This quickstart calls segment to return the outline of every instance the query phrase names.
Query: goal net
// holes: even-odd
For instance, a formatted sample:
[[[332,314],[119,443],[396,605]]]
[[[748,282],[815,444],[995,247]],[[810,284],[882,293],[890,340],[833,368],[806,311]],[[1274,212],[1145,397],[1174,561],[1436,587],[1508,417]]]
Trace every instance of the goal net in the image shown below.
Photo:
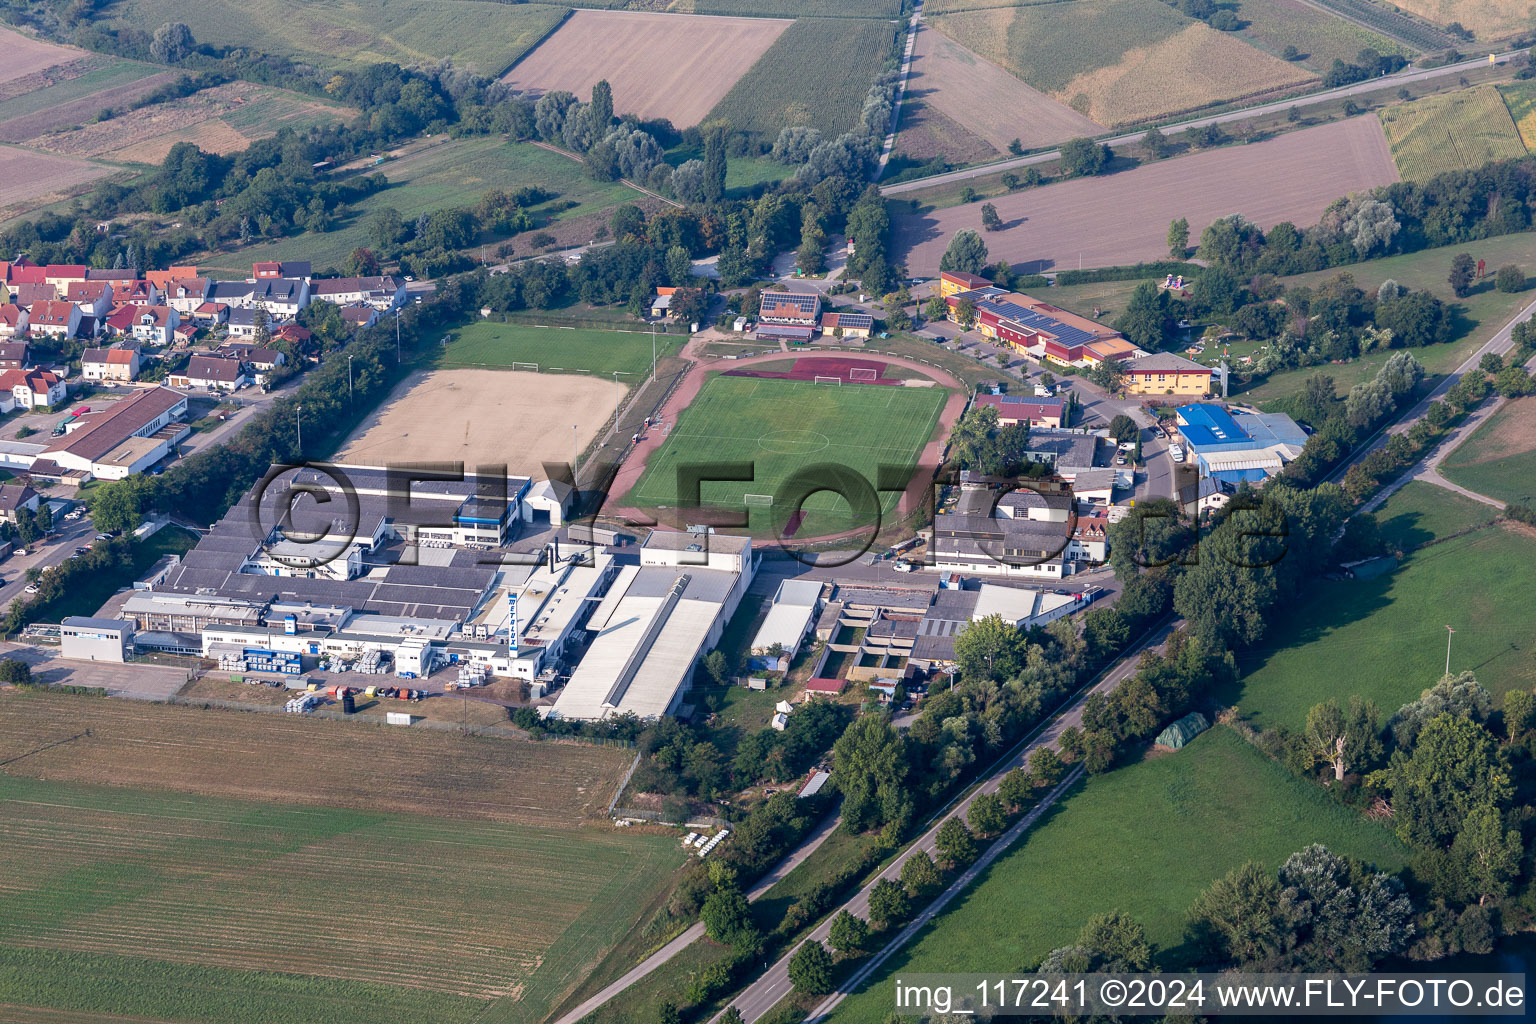
[[[820,384],[830,384],[839,385],[843,382],[840,377],[824,376],[817,375],[814,379],[815,383]]]
[[[855,368],[849,369],[849,378],[853,381],[867,381],[872,382],[878,380],[879,370],[875,368]]]
[[[743,495],[743,503],[748,506],[755,507],[771,507],[774,502],[772,494],[753,494],[749,493]]]
[[[534,372],[539,372],[539,364],[535,362],[512,362],[512,370],[528,370]]]

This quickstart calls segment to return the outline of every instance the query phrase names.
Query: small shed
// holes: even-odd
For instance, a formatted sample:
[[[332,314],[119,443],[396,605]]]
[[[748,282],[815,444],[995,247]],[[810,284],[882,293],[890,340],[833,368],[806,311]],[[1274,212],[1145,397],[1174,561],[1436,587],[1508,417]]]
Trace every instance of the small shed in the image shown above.
[[[1210,722],[1199,712],[1193,712],[1169,724],[1156,738],[1156,744],[1176,750],[1180,749],[1196,736],[1210,728]]]

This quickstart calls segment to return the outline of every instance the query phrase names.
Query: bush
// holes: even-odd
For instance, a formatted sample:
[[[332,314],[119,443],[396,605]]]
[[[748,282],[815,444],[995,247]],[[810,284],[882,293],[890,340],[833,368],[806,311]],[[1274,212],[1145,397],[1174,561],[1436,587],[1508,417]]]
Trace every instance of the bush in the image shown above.
[[[1524,290],[1527,283],[1527,278],[1522,268],[1516,265],[1506,265],[1499,268],[1496,277],[1496,287],[1499,292],[1508,293],[1516,293]]]
[[[24,685],[32,682],[32,676],[30,666],[25,662],[12,658],[0,659],[0,683]]]
[[[1090,283],[1134,280],[1165,276],[1171,273],[1189,278],[1200,273],[1204,269],[1198,264],[1166,260],[1126,265],[1080,270],[1064,270],[1056,274],[1056,283],[1063,286]]]

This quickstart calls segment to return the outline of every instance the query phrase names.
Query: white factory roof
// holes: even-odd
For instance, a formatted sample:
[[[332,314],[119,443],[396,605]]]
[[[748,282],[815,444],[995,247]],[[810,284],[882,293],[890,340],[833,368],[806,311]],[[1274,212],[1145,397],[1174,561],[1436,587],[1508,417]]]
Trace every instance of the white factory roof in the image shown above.
[[[552,573],[546,564],[538,567],[520,585],[509,588],[518,591],[519,644],[550,644],[561,638],[599,584],[612,561],[612,555],[597,550],[593,556],[596,565],[562,562]],[[485,606],[481,619],[497,630],[506,631],[509,611],[503,590]]]
[[[1210,472],[1247,470],[1256,469],[1277,472],[1282,466],[1282,458],[1271,450],[1247,450],[1241,451],[1200,453],[1199,459]]]
[[[553,716],[577,719],[598,719],[611,714],[632,713],[643,719],[667,715],[678,693],[683,689],[737,579],[737,573],[687,566],[625,566],[587,626],[598,633],[551,710]]]
[[[370,613],[354,614],[344,625],[342,632],[348,635],[362,635],[381,638],[427,641],[446,639],[458,625],[454,620],[391,616]]]
[[[781,583],[764,621],[751,642],[751,651],[766,650],[778,642],[787,651],[792,650],[805,633],[816,610],[822,587],[820,581],[804,580],[786,580]]]
[[[995,614],[1016,626],[1026,624],[1032,619],[1072,603],[1076,599],[1071,595],[1057,595],[1039,589],[1010,587],[993,584],[982,584],[972,615],[973,619],[981,619]]]

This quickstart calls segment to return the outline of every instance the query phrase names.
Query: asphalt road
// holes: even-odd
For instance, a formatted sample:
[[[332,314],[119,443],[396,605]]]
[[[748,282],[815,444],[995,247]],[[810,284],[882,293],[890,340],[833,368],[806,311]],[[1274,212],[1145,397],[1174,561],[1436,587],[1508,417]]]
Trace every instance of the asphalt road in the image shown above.
[[[0,612],[6,610],[14,600],[22,596],[27,583],[26,571],[34,567],[45,569],[61,564],[73,554],[76,547],[90,545],[98,532],[87,516],[66,524],[60,516],[57,533],[29,547],[27,556],[12,555],[0,567]]]
[[[1470,68],[1488,64],[1486,56],[1432,69],[1406,68],[1396,74],[1375,78],[1345,86],[1195,119],[1159,129],[1167,136],[1212,124],[1226,124],[1309,104],[1373,92],[1392,85],[1404,86],[1417,82],[1461,74]],[[1060,155],[1059,149],[1039,153],[881,187],[882,195],[890,196],[1057,160]],[[1136,131],[1101,140],[1112,147],[1139,142],[1145,135],[1145,131]],[[1509,51],[1496,56],[1501,63],[1525,51]]]
[[[976,796],[996,791],[1006,773],[1026,763],[1029,754],[1038,747],[1055,745],[1066,727],[1081,726],[1083,705],[1092,693],[1107,693],[1133,674],[1143,652],[1160,647],[1180,622],[1172,622],[1156,630],[1096,681],[1070,698],[1066,709],[1037,728],[1004,757],[986,780],[966,793],[932,821],[931,827],[884,870],[840,907],[867,920],[869,893],[881,878],[898,882],[902,866],[918,850],[933,856],[938,830],[949,817],[965,817]],[[906,941],[921,925],[938,912],[974,878],[979,869],[960,874],[913,923],[899,933],[810,1015],[811,1021],[823,1017]],[[747,1024],[757,1022],[793,990],[787,967],[798,945],[772,964],[730,1004],[741,1012]],[[989,861],[1000,854],[1028,825],[1017,823],[989,849]],[[826,942],[836,912],[830,912],[805,941]],[[1022,822],[1028,822],[1066,789],[1065,781]]]

